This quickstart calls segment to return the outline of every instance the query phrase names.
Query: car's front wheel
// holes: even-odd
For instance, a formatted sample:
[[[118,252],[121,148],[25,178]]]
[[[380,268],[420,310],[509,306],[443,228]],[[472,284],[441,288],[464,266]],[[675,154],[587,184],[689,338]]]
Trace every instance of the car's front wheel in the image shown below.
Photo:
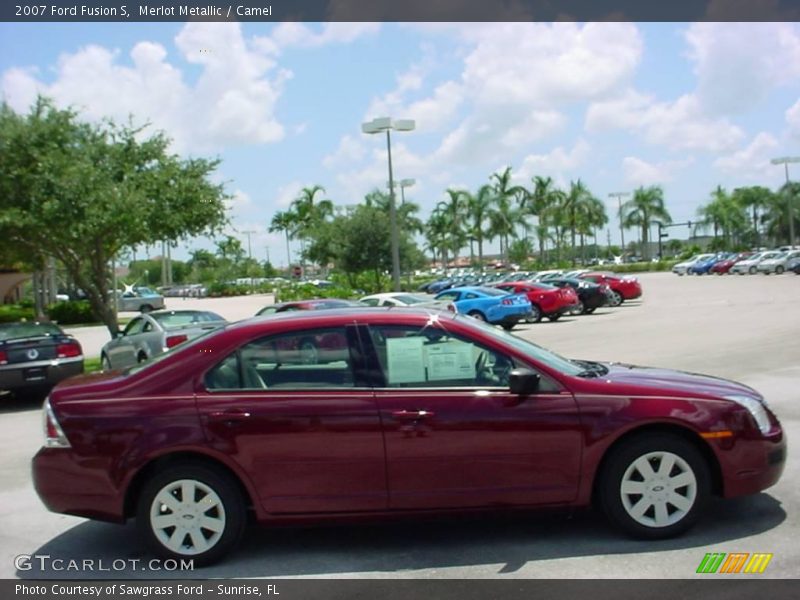
[[[243,497],[235,481],[220,470],[200,464],[185,463],[160,471],[146,483],[140,495],[137,513],[137,525],[146,542],[160,556],[176,559],[193,559],[195,565],[206,565],[218,560],[233,548],[242,536],[246,519],[246,511]]]
[[[784,270],[784,267],[780,265],[778,265],[775,270],[776,274],[783,274]]]
[[[628,440],[608,457],[598,482],[599,497],[603,509],[610,521],[635,537],[647,539],[663,539],[683,533],[694,524],[710,492],[710,475],[706,460],[693,444],[677,436],[666,434],[651,434]]]

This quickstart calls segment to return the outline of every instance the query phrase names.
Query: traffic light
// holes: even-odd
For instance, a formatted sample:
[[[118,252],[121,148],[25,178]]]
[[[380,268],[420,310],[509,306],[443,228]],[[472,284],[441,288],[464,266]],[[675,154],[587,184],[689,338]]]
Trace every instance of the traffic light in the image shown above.
[[[669,233],[665,231],[663,231],[660,233],[660,237],[662,238],[666,238],[669,237]]]

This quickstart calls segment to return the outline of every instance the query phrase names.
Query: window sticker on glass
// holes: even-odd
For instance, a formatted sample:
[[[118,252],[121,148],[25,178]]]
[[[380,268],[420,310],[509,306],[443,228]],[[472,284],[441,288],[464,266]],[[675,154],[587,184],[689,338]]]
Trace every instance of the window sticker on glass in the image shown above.
[[[428,374],[428,381],[474,379],[476,374],[472,353],[472,345],[456,340],[450,340],[445,342],[426,347]]]
[[[388,338],[386,342],[388,377],[388,384],[413,383],[425,382],[425,367],[423,355],[423,337],[405,337],[403,338]]]

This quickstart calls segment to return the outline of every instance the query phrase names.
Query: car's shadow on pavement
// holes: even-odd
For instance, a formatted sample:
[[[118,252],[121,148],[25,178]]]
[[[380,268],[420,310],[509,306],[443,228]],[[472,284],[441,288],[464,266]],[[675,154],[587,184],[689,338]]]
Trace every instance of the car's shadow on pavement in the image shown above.
[[[0,395],[0,414],[15,413],[41,409],[46,395],[44,394],[22,394],[4,393]]]
[[[241,546],[221,564],[192,571],[149,570],[148,563],[153,557],[142,545],[131,523],[122,527],[94,522],[83,523],[56,537],[30,553],[62,559],[61,570],[51,568],[40,570],[36,562],[31,570],[17,570],[16,576],[27,579],[186,578],[332,576],[340,574],[397,573],[419,570],[497,564],[496,574],[513,573],[531,562],[564,558],[689,549],[724,543],[763,533],[780,525],[787,517],[779,501],[766,493],[730,500],[712,500],[700,522],[688,533],[678,538],[660,541],[640,541],[627,538],[613,529],[597,513],[581,512],[571,518],[567,515],[520,513],[513,515],[398,521],[390,523],[329,526],[312,528],[270,528],[250,527]],[[94,570],[68,570],[69,559],[78,561],[94,560]],[[127,561],[139,559],[135,568]]]

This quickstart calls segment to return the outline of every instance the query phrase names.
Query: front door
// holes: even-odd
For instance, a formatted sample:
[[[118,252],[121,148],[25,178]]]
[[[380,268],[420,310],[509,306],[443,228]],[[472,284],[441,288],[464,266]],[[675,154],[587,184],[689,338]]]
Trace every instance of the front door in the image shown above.
[[[418,509],[553,504],[568,502],[576,497],[580,471],[581,442],[577,407],[573,395],[543,375],[539,393],[525,397],[511,394],[508,388],[508,373],[516,364],[508,356],[433,326],[421,330],[402,326],[373,326],[363,336],[370,342],[382,377],[376,388],[376,396],[385,435],[390,503],[392,509]]]
[[[386,474],[382,431],[373,393],[361,381],[355,328],[340,327],[301,330],[264,337],[244,345],[204,375],[202,389],[198,394],[198,406],[210,446],[234,459],[252,480],[265,510],[271,513],[316,513],[385,510],[387,506]]]

